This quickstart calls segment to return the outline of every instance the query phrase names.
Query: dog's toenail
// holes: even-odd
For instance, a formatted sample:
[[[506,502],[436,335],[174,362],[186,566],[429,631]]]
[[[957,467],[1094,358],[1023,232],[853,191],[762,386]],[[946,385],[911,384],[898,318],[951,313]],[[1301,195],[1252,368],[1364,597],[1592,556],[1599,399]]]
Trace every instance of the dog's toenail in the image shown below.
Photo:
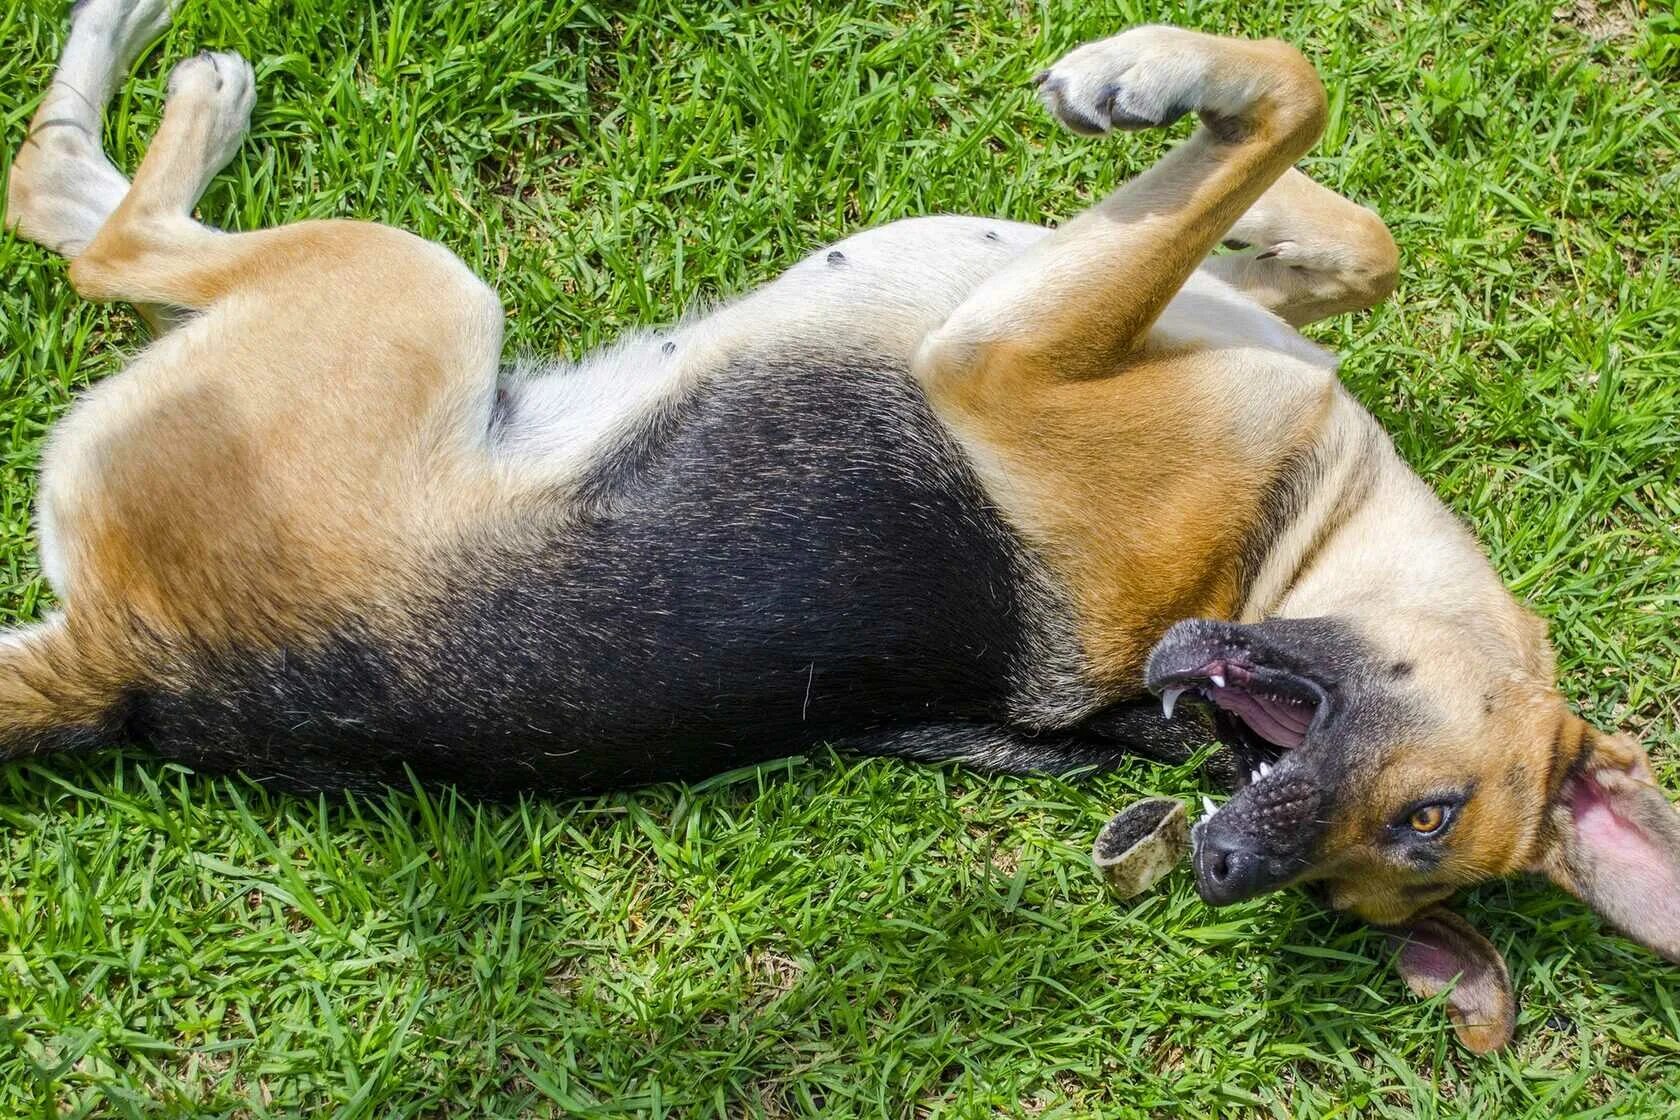
[[[826,259],[828,264],[832,266],[843,265],[846,261],[845,255],[840,250],[835,250],[828,253]]]

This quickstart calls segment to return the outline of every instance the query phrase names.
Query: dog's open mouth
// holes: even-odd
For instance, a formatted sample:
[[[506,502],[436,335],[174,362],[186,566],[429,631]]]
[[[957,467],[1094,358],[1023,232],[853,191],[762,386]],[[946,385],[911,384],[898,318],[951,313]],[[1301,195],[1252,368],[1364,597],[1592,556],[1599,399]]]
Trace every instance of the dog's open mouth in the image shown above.
[[[1265,777],[1284,751],[1298,747],[1309,737],[1325,706],[1325,692],[1314,682],[1285,671],[1249,664],[1233,658],[1214,658],[1194,669],[1170,674],[1153,684],[1161,694],[1164,713],[1170,718],[1178,701],[1188,693],[1207,702],[1212,708],[1215,733],[1237,756],[1237,783],[1239,790]]]
[[[1327,620],[1274,620],[1248,625],[1193,618],[1172,627],[1149,655],[1144,682],[1168,711],[1192,696],[1207,705],[1217,737],[1228,747],[1235,772],[1235,793],[1221,805],[1204,795],[1203,814],[1190,830],[1198,892],[1209,902],[1221,906],[1285,886],[1309,874],[1328,822],[1322,767],[1335,764],[1335,744],[1347,712],[1349,667],[1356,668],[1360,654],[1354,634]]]

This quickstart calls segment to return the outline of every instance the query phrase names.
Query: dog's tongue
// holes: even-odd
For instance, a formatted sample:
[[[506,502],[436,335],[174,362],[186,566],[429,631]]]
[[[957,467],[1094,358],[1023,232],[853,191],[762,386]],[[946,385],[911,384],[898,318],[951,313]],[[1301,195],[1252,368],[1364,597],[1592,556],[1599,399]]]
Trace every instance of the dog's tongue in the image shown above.
[[[1289,697],[1253,691],[1253,677],[1239,666],[1229,665],[1209,682],[1208,691],[1213,703],[1237,716],[1256,734],[1276,746],[1287,748],[1298,747],[1302,742],[1315,714],[1312,706]]]
[[[1311,709],[1285,701],[1253,695],[1239,688],[1213,688],[1210,694],[1215,704],[1239,717],[1253,732],[1274,745],[1286,748],[1295,748],[1303,742],[1312,717]]]

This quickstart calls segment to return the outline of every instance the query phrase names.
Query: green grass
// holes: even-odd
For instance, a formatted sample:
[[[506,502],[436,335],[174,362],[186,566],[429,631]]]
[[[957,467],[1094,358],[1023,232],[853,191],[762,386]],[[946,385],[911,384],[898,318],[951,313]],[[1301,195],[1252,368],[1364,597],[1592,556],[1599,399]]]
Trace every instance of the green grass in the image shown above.
[[[1292,894],[1211,912],[1183,876],[1127,907],[1106,900],[1087,864],[1088,843],[1110,810],[1141,792],[1198,793],[1196,773],[1144,765],[1070,784],[820,755],[731,779],[585,801],[486,808],[443,794],[293,800],[123,753],[0,768],[0,1116],[948,1115],[1653,1116],[1680,1111],[1680,971],[1612,935],[1576,903],[1532,882],[1482,889],[1464,907],[1510,958],[1523,1005],[1515,1048],[1481,1061],[1456,1048],[1440,1011],[1405,996],[1379,937]],[[236,229],[328,214],[380,219],[443,241],[500,289],[515,348],[576,353],[691,302],[760,283],[816,246],[866,224],[938,210],[1060,220],[1156,156],[1160,137],[1088,143],[1054,131],[1025,93],[1026,77],[1069,45],[1148,18],[1294,39],[1320,64],[1332,94],[1332,124],[1308,169],[1385,214],[1405,252],[1401,290],[1384,309],[1314,330],[1345,354],[1344,376],[1445,500],[1472,521],[1504,576],[1553,620],[1567,687],[1589,717],[1640,733],[1671,788],[1680,787],[1680,275],[1680,123],[1671,14],[1650,29],[1609,2],[1384,3],[1198,0],[1183,9],[1002,0],[701,10],[692,4],[301,0],[279,5],[210,0],[189,7],[117,103],[108,132],[114,160],[131,168],[157,121],[167,63],[202,47],[236,47],[254,60],[261,87],[252,141],[203,204],[207,219]],[[28,521],[43,436],[81,385],[115,372],[142,339],[129,312],[78,304],[56,259],[0,237],[0,621],[37,617],[47,604]],[[17,145],[65,31],[58,0],[0,0],[0,111],[6,151]]]

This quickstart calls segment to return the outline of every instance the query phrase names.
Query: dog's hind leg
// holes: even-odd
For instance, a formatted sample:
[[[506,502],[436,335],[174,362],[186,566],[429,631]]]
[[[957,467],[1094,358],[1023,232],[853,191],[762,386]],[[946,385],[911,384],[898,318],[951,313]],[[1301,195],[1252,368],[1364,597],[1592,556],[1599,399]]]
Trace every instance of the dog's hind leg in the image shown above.
[[[13,164],[8,191],[5,225],[22,237],[71,259],[80,254],[125,196],[129,183],[103,153],[100,138],[103,109],[141,51],[168,28],[171,5],[168,0],[87,0],[73,10],[70,35],[53,78]]]
[[[427,516],[427,531],[447,534],[452,512],[488,508],[501,479],[484,453],[503,318],[496,296],[444,248],[393,229],[359,222],[313,222],[236,234],[211,230],[191,217],[193,203],[239,144],[253,100],[251,68],[235,54],[204,54],[175,66],[161,125],[120,204],[70,266],[70,279],[84,298],[158,304],[203,313],[88,394],[56,434],[43,466],[42,521],[57,526],[54,567],[71,586],[103,580],[109,597],[150,600],[160,615],[180,611],[171,569],[192,562],[201,585],[217,574],[244,586],[262,610],[309,593],[296,570],[285,583],[263,583],[250,563],[223,563],[245,546],[260,552],[283,530],[335,570],[338,584],[374,567],[369,551],[422,537],[413,526],[370,528],[375,520]],[[156,493],[177,494],[174,517],[155,516]],[[230,592],[196,602],[201,615],[230,600]],[[309,511],[309,524],[288,522],[281,510]],[[243,524],[249,537],[236,547],[234,526]]]
[[[253,100],[253,71],[238,55],[206,53],[176,66],[158,133],[114,210],[78,209],[70,280],[87,299],[153,304],[198,314],[81,397],[44,452],[39,502],[43,564],[69,613],[87,632],[128,633],[135,618],[152,634],[262,629],[265,641],[330,595],[355,598],[401,553],[449,536],[458,519],[482,518],[508,483],[485,452],[503,318],[496,296],[444,248],[393,229],[358,222],[314,222],[237,234],[213,230],[192,218],[193,204],[242,139]],[[13,193],[31,200],[27,220],[53,212],[51,167],[22,168]],[[87,23],[79,22],[67,51],[72,57],[87,41]]]
[[[168,27],[172,0],[84,0],[72,11],[70,35],[47,92],[14,159],[9,180],[4,225],[18,235],[72,260],[81,254],[125,197],[130,183],[106,158],[100,139],[103,110],[138,55]],[[167,326],[172,318],[165,308],[144,307],[140,309],[155,329]]]
[[[172,72],[163,119],[126,195],[71,266],[70,279],[85,299],[161,303],[197,312],[244,293],[264,301],[259,329],[297,322],[307,303],[317,342],[407,341],[416,349],[435,339],[447,343],[435,358],[445,362],[460,348],[471,350],[475,359],[454,372],[459,379],[475,379],[474,393],[487,401],[493,388],[476,358],[487,340],[499,345],[501,311],[493,295],[447,250],[400,231],[368,223],[337,221],[313,222],[236,234],[215,231],[192,218],[193,206],[217,171],[232,158],[245,132],[254,97],[252,68],[235,53],[206,53],[180,62]],[[271,364],[278,377],[289,367],[279,353]],[[457,315],[482,322],[471,328],[457,322]],[[415,361],[411,374],[434,364]]]
[[[217,171],[232,158],[244,134],[254,96],[254,80],[249,64],[235,54],[203,54],[179,63],[171,73],[163,120],[128,192],[71,265],[71,281],[85,298],[166,304],[201,311],[220,295],[219,276],[236,260],[246,259],[254,247],[248,235],[228,236],[209,229],[191,218],[192,208]]]
[[[1398,270],[1398,249],[1380,216],[1324,187],[1292,167],[1226,233],[1224,240],[1245,251],[1208,258],[1202,269],[1226,281],[1297,327],[1340,313],[1376,306],[1393,290]]]

